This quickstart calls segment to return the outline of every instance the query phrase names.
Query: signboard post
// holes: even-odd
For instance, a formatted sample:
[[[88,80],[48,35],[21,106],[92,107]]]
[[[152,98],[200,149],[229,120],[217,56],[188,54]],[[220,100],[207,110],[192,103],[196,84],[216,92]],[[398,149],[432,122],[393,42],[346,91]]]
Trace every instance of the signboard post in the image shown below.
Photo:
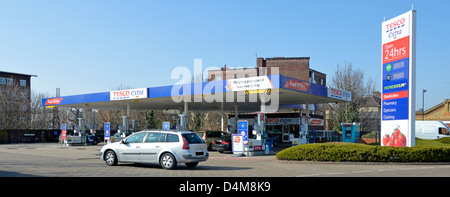
[[[415,71],[416,19],[416,11],[412,10],[407,12],[382,23],[382,87],[381,110],[381,126],[382,146],[394,146],[399,147],[406,146],[410,147],[415,146]]]
[[[104,140],[105,140],[109,141],[107,142],[110,143],[110,124],[111,123],[107,122],[105,124],[105,129],[104,133],[105,131],[104,136]]]
[[[170,122],[163,122],[162,125],[162,129],[165,130],[170,130]]]
[[[243,139],[243,142],[245,145],[248,144],[248,121],[246,120],[239,120],[238,123],[238,134],[242,135]]]
[[[243,136],[238,134],[233,134],[232,137],[232,148],[233,154],[238,155],[242,155],[244,151],[244,143]]]
[[[61,140],[63,141],[63,145],[66,146],[67,144],[66,133],[67,135],[66,124],[62,124],[62,129]]]

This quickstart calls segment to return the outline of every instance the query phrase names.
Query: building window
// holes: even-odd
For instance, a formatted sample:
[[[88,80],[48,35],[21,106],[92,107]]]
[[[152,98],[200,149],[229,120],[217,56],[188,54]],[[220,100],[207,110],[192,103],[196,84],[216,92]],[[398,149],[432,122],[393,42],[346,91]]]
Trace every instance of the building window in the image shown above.
[[[12,78],[7,78],[7,85],[13,85],[14,81]]]
[[[252,75],[247,74],[245,74],[245,78],[248,78]]]
[[[5,85],[6,83],[6,78],[0,77],[0,84],[1,84]]]
[[[26,85],[26,80],[20,80],[20,86],[21,86],[25,87]]]
[[[237,73],[236,75],[235,73],[233,79],[237,79],[238,77]]]

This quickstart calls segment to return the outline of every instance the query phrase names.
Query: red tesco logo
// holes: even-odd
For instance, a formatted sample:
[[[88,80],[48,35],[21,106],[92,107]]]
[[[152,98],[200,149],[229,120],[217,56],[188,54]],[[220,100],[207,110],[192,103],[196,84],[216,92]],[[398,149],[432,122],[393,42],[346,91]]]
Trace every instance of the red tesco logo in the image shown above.
[[[392,28],[396,28],[394,27],[399,26],[405,23],[406,19],[405,18],[401,18],[403,19],[400,19],[386,25],[387,30],[391,29]]]
[[[129,96],[130,95],[130,91],[126,90],[128,91],[121,91],[113,92],[115,98],[116,97],[125,96]]]

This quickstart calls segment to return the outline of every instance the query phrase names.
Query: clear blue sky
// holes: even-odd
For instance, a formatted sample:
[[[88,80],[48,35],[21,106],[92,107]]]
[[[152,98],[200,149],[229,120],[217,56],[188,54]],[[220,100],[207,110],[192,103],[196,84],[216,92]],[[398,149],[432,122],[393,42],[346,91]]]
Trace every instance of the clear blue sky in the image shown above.
[[[381,61],[381,23],[384,17],[389,19],[410,10],[412,3],[417,11],[417,98],[418,108],[422,108],[422,89],[427,89],[425,104],[426,109],[435,105],[450,97],[450,66],[448,62],[450,41],[449,35],[450,29],[450,0],[394,1],[296,1],[264,1],[260,0],[218,1],[115,1],[65,0],[44,1],[2,0],[0,4],[0,70],[39,75],[32,79],[32,90],[39,92],[47,92],[53,95],[56,87],[61,88],[61,95],[69,95],[109,91],[121,85],[139,88],[173,84],[179,80],[170,79],[171,70],[179,65],[193,69],[194,58],[203,58],[203,68],[212,66],[249,67],[256,67],[256,57],[311,57],[311,67],[328,75],[329,82],[338,64],[342,65],[346,62],[352,62],[353,66],[364,70],[367,76],[376,79],[380,85]]]

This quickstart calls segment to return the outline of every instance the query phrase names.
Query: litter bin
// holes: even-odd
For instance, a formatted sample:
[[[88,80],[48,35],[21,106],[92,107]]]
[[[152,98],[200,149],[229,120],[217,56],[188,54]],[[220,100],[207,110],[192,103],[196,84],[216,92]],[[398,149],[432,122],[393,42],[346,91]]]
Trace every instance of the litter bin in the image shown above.
[[[273,138],[266,138],[265,145],[266,143],[265,150],[265,154],[272,154],[273,152],[273,142],[274,142]]]

